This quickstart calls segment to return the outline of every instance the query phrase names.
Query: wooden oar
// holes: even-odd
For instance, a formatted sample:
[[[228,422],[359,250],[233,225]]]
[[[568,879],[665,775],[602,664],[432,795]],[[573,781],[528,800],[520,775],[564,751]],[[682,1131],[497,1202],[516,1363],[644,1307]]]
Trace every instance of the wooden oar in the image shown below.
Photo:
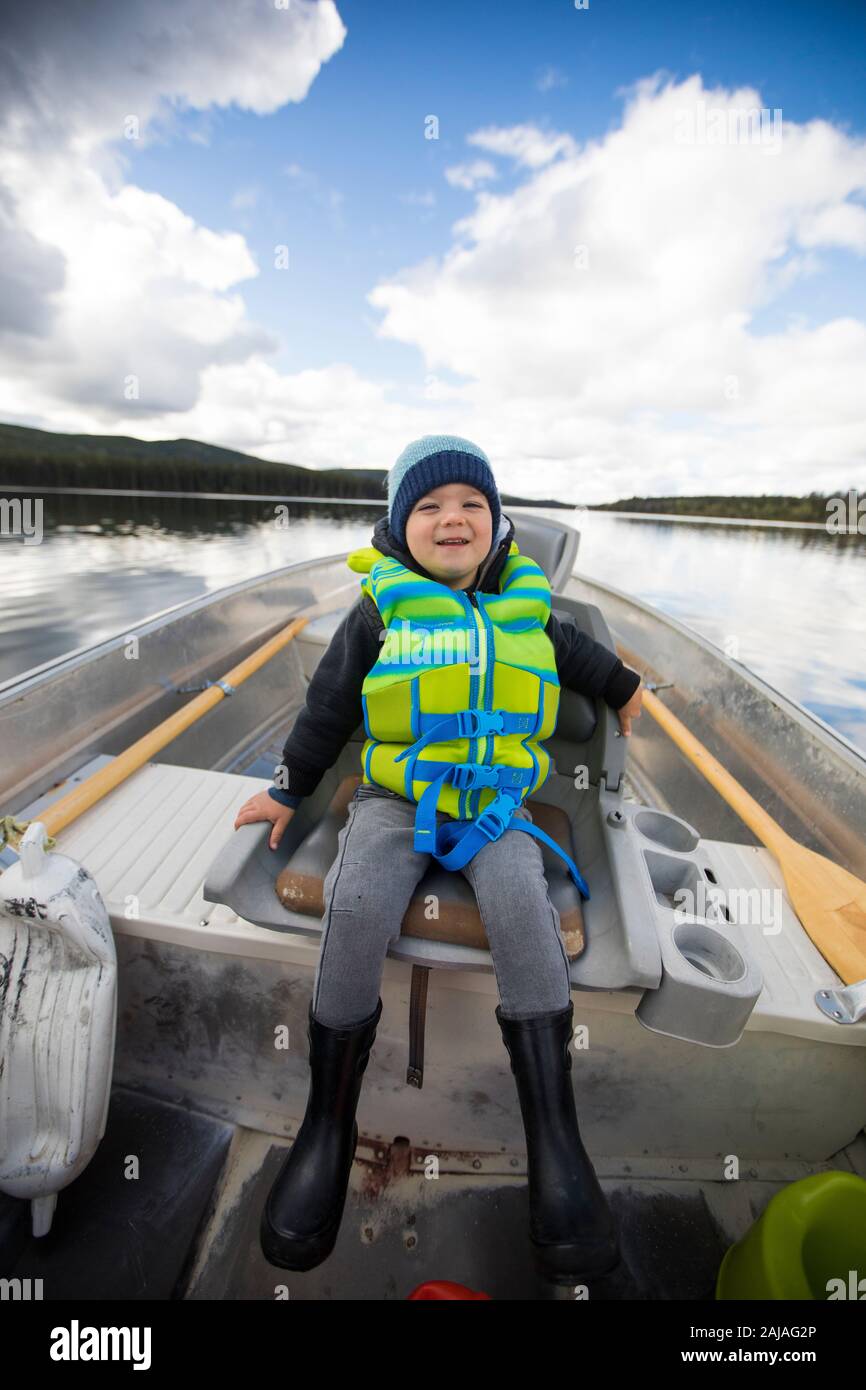
[[[43,824],[48,836],[52,836],[116,787],[229,693],[224,687],[237,687],[282,649],[309,622],[305,616],[295,619],[228,672],[219,682],[215,682],[180,709],[118,755],[113,761],[90,776],[34,818]]]
[[[780,866],[790,900],[804,928],[824,957],[846,984],[853,984],[866,979],[866,884],[853,874],[820,854],[801,845],[785,832],[719,762],[654,694],[644,686],[642,704],[694,765],[774,855]]]

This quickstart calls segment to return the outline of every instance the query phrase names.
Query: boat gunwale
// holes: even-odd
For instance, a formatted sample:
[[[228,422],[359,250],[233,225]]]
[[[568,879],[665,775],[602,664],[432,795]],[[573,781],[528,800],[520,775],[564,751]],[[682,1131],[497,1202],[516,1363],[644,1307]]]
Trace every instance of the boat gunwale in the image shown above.
[[[822,741],[839,745],[833,752],[850,756],[855,771],[866,777],[866,752],[791,696],[782,691],[747,665],[729,656],[708,638],[671,615],[663,612],[635,596],[578,571],[573,571],[571,578],[611,595],[656,622],[660,621],[678,634],[682,638],[701,648],[704,654],[753,687],[759,695],[783,708],[803,726],[814,727],[815,733],[826,736]]]
[[[743,664],[733,659],[700,633],[638,597],[574,569],[553,596],[553,607],[560,600],[589,599],[604,610],[606,597],[638,621],[685,644],[716,671],[720,680],[736,681],[744,691],[750,691],[762,705],[777,709],[804,741],[803,746],[834,762],[839,774],[866,788],[866,754],[817,716]],[[52,661],[0,686],[0,714],[30,694],[41,692],[43,699],[54,683],[82,672],[89,663],[106,659],[127,643],[130,637],[169,631],[176,624],[208,611],[217,611],[220,605],[245,594],[265,596],[274,585],[308,575],[345,577],[332,592],[305,605],[318,617],[348,611],[355,580],[344,568],[349,550],[299,561],[177,603],[128,627],[122,634],[107,638]],[[264,641],[304,609],[287,603],[286,609],[264,627],[258,636]],[[576,532],[562,520],[532,515],[532,522],[558,532]],[[321,647],[325,637],[302,630],[296,638],[304,646]],[[199,652],[195,660],[204,661],[206,654]],[[309,664],[311,658],[303,658],[309,676]],[[616,619],[609,613],[612,626],[617,627]],[[224,657],[227,670],[232,657]]]
[[[290,573],[316,569],[338,563],[345,564],[346,552],[302,561],[248,578],[164,608],[124,627],[121,632],[71,650],[0,683],[0,707],[11,696],[17,696],[29,689],[37,688],[53,673],[59,675],[106,654],[124,644],[131,635],[145,636],[197,611],[261,586],[268,585]]]
[[[166,607],[124,627],[122,631],[58,656],[0,683],[0,709],[11,698],[18,698],[43,684],[52,677],[67,673],[125,644],[132,635],[145,636],[171,623],[245,592],[267,587],[290,574],[345,565],[349,550],[303,560],[250,577]],[[811,730],[826,744],[852,764],[852,770],[866,777],[866,752],[816,714],[743,663],[732,658],[703,634],[633,594],[576,569],[571,571],[564,588],[554,592],[553,597],[570,597],[567,591],[569,579],[575,579],[613,597],[692,643],[721,666],[747,683],[761,696],[784,709],[803,727]],[[580,533],[562,520],[529,514],[538,523],[560,532]],[[347,610],[351,604],[335,605],[336,610]],[[512,508],[520,516],[526,509]]]

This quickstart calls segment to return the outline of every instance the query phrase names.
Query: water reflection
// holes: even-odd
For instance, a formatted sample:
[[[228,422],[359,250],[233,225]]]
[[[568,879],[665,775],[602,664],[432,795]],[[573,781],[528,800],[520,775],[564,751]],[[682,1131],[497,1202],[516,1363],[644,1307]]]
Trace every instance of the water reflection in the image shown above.
[[[7,539],[0,543],[0,683],[56,657],[126,631],[132,625],[177,604],[237,582],[309,558],[368,543],[373,523],[384,508],[302,503],[286,505],[286,512],[275,513],[275,504],[193,499],[114,498],[45,494],[43,510],[44,539],[40,546]],[[276,524],[286,514],[288,528]]]
[[[866,747],[866,622],[866,546],[860,537],[832,537],[822,530],[708,525],[656,520],[633,520],[589,512],[576,518],[582,536],[577,568],[582,574],[611,584],[674,616],[862,747]]]
[[[385,503],[357,506],[302,501],[285,504],[288,528],[278,526],[275,502],[204,498],[141,498],[43,494],[44,543],[30,546],[11,539],[0,540],[0,682],[55,657],[125,631],[134,624],[191,598],[305,559],[342,552],[370,542],[373,523],[385,511]],[[866,749],[866,543],[857,536],[832,536],[821,530],[722,525],[553,509],[548,515],[573,523],[581,532],[578,572],[634,594],[689,626]]]

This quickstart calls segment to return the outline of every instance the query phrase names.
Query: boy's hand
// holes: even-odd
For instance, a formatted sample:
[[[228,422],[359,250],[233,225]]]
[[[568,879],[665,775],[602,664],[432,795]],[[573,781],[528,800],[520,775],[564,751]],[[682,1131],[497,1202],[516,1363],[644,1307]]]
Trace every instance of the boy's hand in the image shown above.
[[[617,711],[618,718],[623,736],[631,736],[631,719],[640,718],[642,702],[642,689],[640,685],[628,702]]]
[[[241,825],[263,821],[271,821],[273,826],[268,845],[273,851],[277,848],[286,829],[294,814],[294,808],[286,807],[271,797],[267,791],[262,791],[251,798],[239,809],[233,829],[238,830]]]

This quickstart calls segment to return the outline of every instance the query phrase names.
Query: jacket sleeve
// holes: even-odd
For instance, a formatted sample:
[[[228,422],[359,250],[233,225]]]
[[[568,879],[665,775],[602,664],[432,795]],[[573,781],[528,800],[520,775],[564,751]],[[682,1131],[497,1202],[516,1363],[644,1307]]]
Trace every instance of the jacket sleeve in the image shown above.
[[[613,709],[619,709],[628,702],[640,684],[641,675],[624,665],[619,657],[578,627],[572,619],[561,621],[552,612],[545,631],[554,643],[557,667],[561,684],[584,695],[603,698]]]
[[[325,771],[334,764],[343,748],[363,718],[361,691],[364,679],[378,659],[379,647],[378,633],[382,628],[378,613],[371,601],[363,596],[352,607],[339,624],[309,683],[305,702],[284,745],[282,761],[274,770],[275,784],[268,793],[283,805],[296,806],[316,789]]]

